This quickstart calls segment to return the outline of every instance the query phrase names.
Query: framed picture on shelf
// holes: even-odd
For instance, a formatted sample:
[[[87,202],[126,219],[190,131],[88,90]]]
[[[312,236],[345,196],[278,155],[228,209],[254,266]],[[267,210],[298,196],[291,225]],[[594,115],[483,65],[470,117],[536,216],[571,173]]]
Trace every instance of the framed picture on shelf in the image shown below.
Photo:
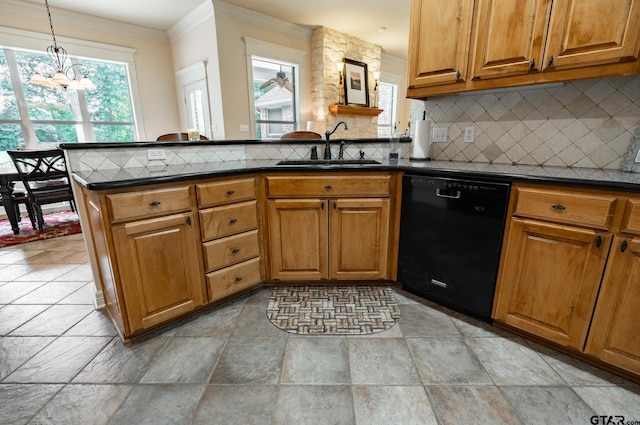
[[[367,70],[367,64],[350,59],[344,58],[344,73],[343,71],[344,79],[345,105],[351,105],[367,107],[369,106],[368,73]]]

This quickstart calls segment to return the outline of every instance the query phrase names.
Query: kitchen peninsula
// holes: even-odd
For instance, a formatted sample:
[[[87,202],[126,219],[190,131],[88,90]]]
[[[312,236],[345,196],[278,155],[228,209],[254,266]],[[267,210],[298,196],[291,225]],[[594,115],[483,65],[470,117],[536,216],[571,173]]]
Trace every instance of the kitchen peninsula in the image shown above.
[[[388,161],[388,140],[348,140],[344,158],[357,158],[361,151],[381,164],[328,166],[276,165],[282,159],[306,159],[313,142],[299,141],[294,143],[212,142],[101,144],[63,144],[74,180],[83,228],[99,293],[125,342],[266,282],[298,280],[396,280],[400,212],[401,176],[405,172],[448,177],[471,177],[511,182],[513,186],[508,222],[523,220],[554,221],[535,210],[522,207],[531,192],[536,200],[560,199],[578,188],[584,199],[611,197],[604,224],[596,224],[594,239],[584,243],[586,252],[592,256],[595,248],[609,250],[627,240],[627,261],[622,264],[626,274],[612,276],[614,268],[604,265],[594,273],[606,274],[603,285],[637,282],[640,259],[637,219],[640,202],[640,175],[613,171],[472,163],[408,161],[409,144],[404,142],[400,161]],[[593,333],[580,332],[573,345],[558,341],[509,319],[509,315],[539,321],[545,308],[530,301],[526,311],[508,302],[493,307],[496,324],[549,341],[595,363],[610,364],[627,373],[640,374],[636,339],[627,338],[636,307],[631,304],[640,289],[626,284],[622,297],[619,284],[608,299],[582,296],[585,292],[577,289],[564,299],[573,305],[559,308],[573,313],[576,302],[587,302],[577,310],[590,320],[595,309]],[[351,234],[330,227],[346,217],[359,224],[348,228],[367,228],[367,233]],[[547,327],[572,330],[575,323],[564,314],[560,321],[549,315]],[[586,213],[570,220],[580,233],[589,226]],[[148,150],[163,150],[166,160],[147,160]],[[304,229],[305,242],[297,249],[293,238],[297,229]],[[365,256],[349,250],[354,239],[364,247]],[[499,276],[498,294],[518,289],[507,289]],[[505,235],[511,243],[514,225],[508,223]],[[507,268],[504,243],[501,273]],[[619,312],[613,321],[606,312]]]

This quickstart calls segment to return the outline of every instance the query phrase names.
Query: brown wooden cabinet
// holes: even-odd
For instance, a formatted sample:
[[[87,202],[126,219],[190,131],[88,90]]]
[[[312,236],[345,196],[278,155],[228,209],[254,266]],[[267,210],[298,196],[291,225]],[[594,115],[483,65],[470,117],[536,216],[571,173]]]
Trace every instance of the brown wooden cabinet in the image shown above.
[[[640,316],[640,200],[628,200],[625,213],[622,229],[623,234],[615,237],[611,249],[610,256],[593,318],[593,323],[585,351],[609,363],[636,374],[640,374],[640,334],[637,329]]]
[[[123,288],[131,331],[143,330],[152,327],[193,310],[204,303],[201,272],[198,260],[197,239],[198,230],[192,212],[188,212],[151,219],[135,221],[115,226],[113,231],[117,261],[120,278],[125,284]]]
[[[575,80],[580,79],[640,73],[640,3],[636,1],[616,0],[605,2],[598,0],[525,0],[516,2],[509,0],[484,0],[445,2],[434,0],[413,0],[410,30],[408,97],[422,98],[430,95]],[[451,79],[454,67],[460,78]]]
[[[409,41],[409,87],[425,87],[465,82],[467,78],[467,67],[471,34],[471,27],[473,8],[473,0],[455,0],[451,1],[433,0],[413,0],[411,7],[411,21]]]
[[[374,198],[370,199],[335,199],[330,201],[329,228],[329,279],[349,279],[354,280],[369,279],[374,280],[388,278],[388,266],[390,214],[390,200],[386,198]]]
[[[612,235],[578,227],[514,218],[511,223],[505,254],[500,287],[494,317],[510,325],[527,331],[564,346],[580,348],[584,343]]]
[[[512,217],[507,227],[494,306],[493,316],[497,323],[520,330],[587,355],[636,375],[640,375],[640,339],[636,331],[640,307],[640,199],[624,193],[514,184],[510,208]]]
[[[252,176],[247,178],[220,179],[213,182],[197,184],[196,189],[198,200],[202,245],[209,301],[216,301],[256,286],[262,282],[258,212],[258,204],[256,198],[256,178]]]
[[[188,185],[168,188],[141,190],[107,194],[103,198],[108,210],[108,225],[113,245],[111,257],[115,270],[118,292],[121,300],[119,313],[124,315],[122,332],[125,337],[144,331],[194,310],[205,302],[205,297],[199,250],[198,222],[193,211],[195,200],[193,188]]]
[[[376,175],[347,177],[337,176],[267,176],[268,199],[267,205],[270,257],[270,279],[300,280],[337,279],[341,280],[394,279],[393,256],[395,241],[395,226],[392,226],[392,205],[396,205],[394,185],[395,181],[390,172]]]

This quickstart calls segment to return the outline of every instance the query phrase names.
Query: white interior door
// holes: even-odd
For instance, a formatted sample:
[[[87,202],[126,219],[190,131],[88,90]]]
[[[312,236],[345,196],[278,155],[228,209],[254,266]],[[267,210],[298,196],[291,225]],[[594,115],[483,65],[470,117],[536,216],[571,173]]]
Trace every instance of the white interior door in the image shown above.
[[[183,86],[184,102],[188,128],[198,129],[201,134],[213,138],[209,131],[211,127],[210,122],[209,102],[208,100],[206,80],[202,79]]]

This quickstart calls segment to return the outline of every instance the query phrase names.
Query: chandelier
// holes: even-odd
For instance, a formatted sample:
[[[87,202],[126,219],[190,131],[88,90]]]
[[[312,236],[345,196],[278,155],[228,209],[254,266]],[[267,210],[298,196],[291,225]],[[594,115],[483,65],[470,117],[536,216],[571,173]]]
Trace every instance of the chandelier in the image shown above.
[[[53,41],[53,45],[47,46],[47,52],[54,64],[42,63],[42,68],[45,68],[49,72],[43,73],[36,71],[32,76],[29,83],[36,84],[47,87],[60,87],[65,89],[69,88],[78,90],[91,89],[96,89],[95,85],[84,75],[82,64],[73,64],[67,65],[68,57],[66,50],[57,44],[52,22],[48,1],[45,1]]]

